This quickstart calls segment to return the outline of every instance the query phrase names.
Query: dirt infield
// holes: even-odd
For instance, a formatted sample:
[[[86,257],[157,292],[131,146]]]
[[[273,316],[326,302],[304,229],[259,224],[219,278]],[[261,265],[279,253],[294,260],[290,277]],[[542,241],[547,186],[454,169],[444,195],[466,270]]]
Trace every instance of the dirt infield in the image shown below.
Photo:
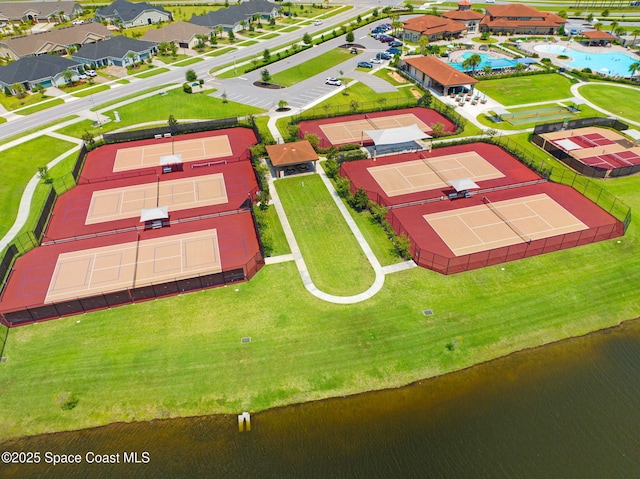
[[[541,180],[540,177],[499,147],[484,143],[475,143],[434,149],[430,152],[409,153],[382,157],[375,160],[365,160],[343,163],[340,174],[351,179],[353,192],[362,186],[372,200],[387,207],[394,205],[440,197],[454,191],[433,173],[426,171],[435,167],[444,178],[451,176],[465,175],[476,182],[481,188],[491,188],[531,181]],[[399,167],[401,173],[407,167],[411,170],[418,162],[422,162],[421,154],[431,166],[417,167],[424,175],[409,179],[397,178],[398,184],[389,186],[384,179],[374,177],[375,172],[389,168],[389,174]],[[386,181],[394,180],[390,175]]]
[[[222,204],[226,204],[228,200],[225,187],[224,175],[220,173],[210,175],[123,187],[97,191],[93,192],[87,214],[85,225],[107,222],[122,219],[139,217],[143,208],[153,208],[159,206],[168,206],[170,212],[193,208]]]
[[[119,244],[65,253],[59,255],[45,299],[48,303],[113,291],[118,291],[173,280],[220,272],[222,270],[216,228],[197,232]]]
[[[170,143],[165,141],[155,144],[122,148],[118,150],[114,161],[113,172],[119,172],[160,166],[163,157],[179,155],[182,162],[191,162],[208,159],[231,157],[232,151],[227,134],[202,138],[182,139],[175,139]]]
[[[149,149],[150,154],[155,147],[161,151],[171,153],[171,144],[174,140],[174,149],[179,143],[192,146],[201,140],[212,145],[223,145],[226,141],[230,148],[230,153],[225,156],[219,156],[214,150],[210,159],[204,151],[202,157],[194,161],[201,161],[205,159],[227,160],[228,162],[243,161],[249,161],[248,147],[258,143],[255,133],[249,128],[238,127],[226,129],[182,135],[171,138],[151,139],[115,144],[105,145],[89,152],[78,183],[82,184],[90,182],[105,181],[113,179],[121,179],[139,174],[158,174],[162,173],[162,167],[157,164],[153,165],[143,164],[136,169],[115,171],[123,166],[116,165],[116,159],[120,151],[127,152],[134,152],[133,157],[126,161],[140,161],[140,152]],[[193,161],[183,157],[183,161],[188,162]],[[190,168],[188,164],[184,168]]]
[[[407,109],[383,111],[323,119],[303,121],[299,124],[301,138],[308,134],[314,134],[319,137],[321,146],[326,147],[348,143],[360,143],[363,139],[365,144],[372,144],[371,140],[362,136],[362,130],[369,129],[392,128],[420,122],[426,133],[432,132],[431,126],[435,123],[440,123],[444,125],[444,131],[449,132],[455,131],[455,125],[439,113],[430,109],[417,107]]]

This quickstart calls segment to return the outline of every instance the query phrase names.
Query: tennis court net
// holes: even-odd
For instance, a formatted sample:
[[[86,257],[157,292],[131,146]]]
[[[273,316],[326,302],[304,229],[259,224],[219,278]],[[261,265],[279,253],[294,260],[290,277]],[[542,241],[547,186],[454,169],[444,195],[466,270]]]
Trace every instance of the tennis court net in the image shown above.
[[[527,243],[529,243],[533,240],[523,232],[516,226],[505,216],[501,213],[497,207],[484,195],[482,198],[483,203],[497,216],[518,235],[521,239]]]

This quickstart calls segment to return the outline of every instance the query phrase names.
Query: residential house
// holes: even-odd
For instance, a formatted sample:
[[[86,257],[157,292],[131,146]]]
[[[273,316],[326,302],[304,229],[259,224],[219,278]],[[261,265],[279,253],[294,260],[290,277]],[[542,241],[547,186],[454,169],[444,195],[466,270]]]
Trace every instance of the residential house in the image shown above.
[[[58,23],[61,19],[65,21],[82,14],[83,10],[82,6],[76,2],[68,1],[51,2],[0,2],[0,21],[8,23],[19,23],[23,22],[30,23]]]
[[[31,90],[38,84],[46,88],[53,86],[65,85],[64,71],[72,71],[72,80],[77,80],[81,66],[79,62],[62,57],[53,55],[41,55],[43,56],[29,57],[22,58],[6,66],[0,66],[0,87],[4,90],[8,89],[15,94],[14,85],[19,84],[23,86],[26,90]]]
[[[484,18],[484,14],[470,9],[472,5],[469,0],[463,0],[458,3],[458,9],[445,12],[442,13],[441,16],[448,19],[456,21],[466,26],[467,33],[475,33],[479,32],[480,21]]]
[[[414,56],[404,58],[399,61],[398,68],[406,73],[420,84],[427,88],[430,88],[441,94],[446,95],[459,92],[472,90],[474,86],[479,81],[441,61],[433,56]]]
[[[72,55],[72,59],[87,65],[94,65],[98,67],[115,65],[116,66],[126,67],[145,60],[153,55],[157,50],[157,43],[139,40],[123,36],[117,36],[108,40],[84,45],[76,52]]]
[[[446,18],[432,15],[425,15],[413,18],[403,22],[403,38],[406,40],[416,42],[422,37],[426,37],[430,42],[443,39],[458,38],[466,31],[466,26],[460,22]]]
[[[226,31],[232,31],[237,32],[243,29],[243,23],[247,24],[252,20],[258,18],[268,20],[279,16],[280,6],[264,0],[254,0],[234,5],[232,5],[227,8],[219,9],[200,16],[196,15],[192,16],[189,22],[198,25],[204,26],[212,30],[221,27]]]
[[[106,7],[96,10],[96,19],[100,21],[106,21],[127,28],[170,21],[173,18],[171,13],[160,6],[155,6],[145,2],[135,3],[131,3],[124,0],[116,0]]]
[[[173,42],[181,48],[188,48],[193,49],[199,42],[198,36],[203,35],[208,38],[211,32],[209,28],[187,22],[174,22],[158,29],[149,29],[142,38],[142,40],[151,41],[159,43],[165,42],[169,43]]]
[[[0,39],[0,57],[11,60],[16,60],[23,57],[40,55],[50,53],[62,55],[68,54],[70,48],[76,49],[85,44],[101,41],[112,37],[111,33],[104,25],[97,23],[85,23],[87,24],[75,25],[59,29],[55,29],[40,33],[19,37]]]
[[[567,21],[555,14],[547,12],[543,12],[529,6],[521,4],[505,4],[485,7],[486,15],[482,20],[480,24],[480,30],[495,33],[556,35]]]

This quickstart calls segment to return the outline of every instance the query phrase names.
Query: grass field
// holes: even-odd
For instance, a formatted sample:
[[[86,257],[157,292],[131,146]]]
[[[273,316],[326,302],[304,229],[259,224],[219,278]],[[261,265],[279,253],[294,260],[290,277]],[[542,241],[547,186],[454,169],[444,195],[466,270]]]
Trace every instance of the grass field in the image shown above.
[[[271,256],[277,256],[291,253],[291,252],[280,221],[274,206],[270,206],[265,215],[267,221],[269,234],[271,235],[272,241],[272,251]]]
[[[11,330],[5,354],[9,359],[0,369],[0,387],[5,407],[12,413],[0,416],[1,437],[95,426],[111,422],[226,412],[255,411],[279,405],[396,386],[462,368],[521,349],[600,329],[640,315],[640,300],[636,285],[640,277],[640,258],[637,253],[638,214],[622,243],[613,241],[572,249],[448,277],[418,268],[386,276],[383,290],[366,303],[343,307],[322,302],[305,292],[293,262],[268,266],[247,283],[83,315]],[[639,178],[633,177],[603,183],[638,211],[640,207]],[[63,392],[72,392],[79,402],[73,411],[63,411],[54,401]],[[455,351],[448,351],[445,345],[454,339],[458,341]],[[424,318],[421,309],[432,308],[435,315]],[[240,344],[242,336],[252,336],[251,344]]]
[[[329,51],[310,60],[273,75],[271,81],[273,83],[285,86],[291,86],[297,83],[320,73],[328,69],[338,65],[352,57],[347,49],[335,49]]]
[[[480,123],[490,128],[511,131],[532,128],[539,123],[551,123],[563,120],[557,120],[534,119],[529,123],[516,125],[512,125],[506,121],[496,123],[483,113],[476,118]],[[580,111],[576,116],[568,115],[571,119],[580,118],[601,117],[608,116],[592,108],[585,104],[586,105],[580,105]],[[535,111],[537,107],[523,108],[525,109],[512,108],[507,111],[511,112],[516,112],[528,110]],[[541,105],[542,108],[548,105]]]
[[[509,78],[489,80],[483,80],[476,84],[476,89],[502,104],[508,106],[557,100],[569,98],[573,96],[570,91],[571,84],[570,80],[559,74],[538,74],[540,75],[524,76],[513,78]]]
[[[137,78],[146,78],[170,71],[168,68],[160,67],[161,68],[156,68],[150,69],[141,73],[138,73],[134,75]]]
[[[28,107],[17,110],[15,113],[19,115],[27,115],[42,111],[64,103],[64,100],[60,98],[55,98],[50,100],[41,102]]]
[[[103,91],[109,90],[111,86],[107,85],[94,85],[94,86],[80,90],[74,92],[72,96],[77,97],[85,97]]]
[[[352,233],[346,224],[320,177],[314,176],[282,179],[274,183],[313,281],[318,288],[327,293],[344,296],[361,293],[370,287],[374,280],[374,271]]]
[[[237,50],[236,48],[230,47],[225,47],[227,48],[217,49],[205,55],[207,56],[214,57],[218,56]]]
[[[4,93],[0,93],[0,103],[5,109],[10,111],[36,104],[45,100],[53,98],[42,94],[27,94],[24,98],[20,99],[15,96],[6,96]]]
[[[182,67],[190,65],[204,61],[204,59],[199,57],[191,57],[189,58],[175,63],[174,66],[178,66]]]
[[[640,89],[631,87],[619,86],[611,83],[581,84],[579,91],[585,98],[600,107],[609,111],[616,116],[620,116],[635,121],[640,122]]]
[[[37,172],[39,166],[44,166],[50,161],[74,146],[74,144],[48,136],[42,136],[2,152],[2,160],[4,165],[11,165],[11,167],[5,167],[0,183],[0,202],[3,206],[3,213],[0,217],[0,237],[5,235],[15,221],[22,194],[27,183]]]

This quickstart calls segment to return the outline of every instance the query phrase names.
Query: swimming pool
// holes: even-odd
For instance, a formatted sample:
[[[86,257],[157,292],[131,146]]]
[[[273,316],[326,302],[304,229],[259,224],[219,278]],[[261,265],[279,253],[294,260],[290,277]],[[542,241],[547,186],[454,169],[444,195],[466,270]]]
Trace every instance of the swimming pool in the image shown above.
[[[582,52],[568,47],[546,44],[533,47],[537,52],[568,56],[571,60],[566,62],[567,66],[577,69],[589,68],[595,73],[603,73],[609,75],[626,76],[630,76],[629,66],[640,60],[622,53],[600,53]]]
[[[516,62],[508,59],[502,58],[496,58],[484,53],[477,54],[481,57],[481,63],[475,69],[476,71],[481,70],[488,65],[492,67],[492,69],[501,69],[514,67],[516,64]],[[450,62],[449,65],[456,69],[460,71],[472,71],[471,68],[466,69],[462,67],[462,62]],[[465,60],[476,52],[466,52],[461,55],[462,60]]]

